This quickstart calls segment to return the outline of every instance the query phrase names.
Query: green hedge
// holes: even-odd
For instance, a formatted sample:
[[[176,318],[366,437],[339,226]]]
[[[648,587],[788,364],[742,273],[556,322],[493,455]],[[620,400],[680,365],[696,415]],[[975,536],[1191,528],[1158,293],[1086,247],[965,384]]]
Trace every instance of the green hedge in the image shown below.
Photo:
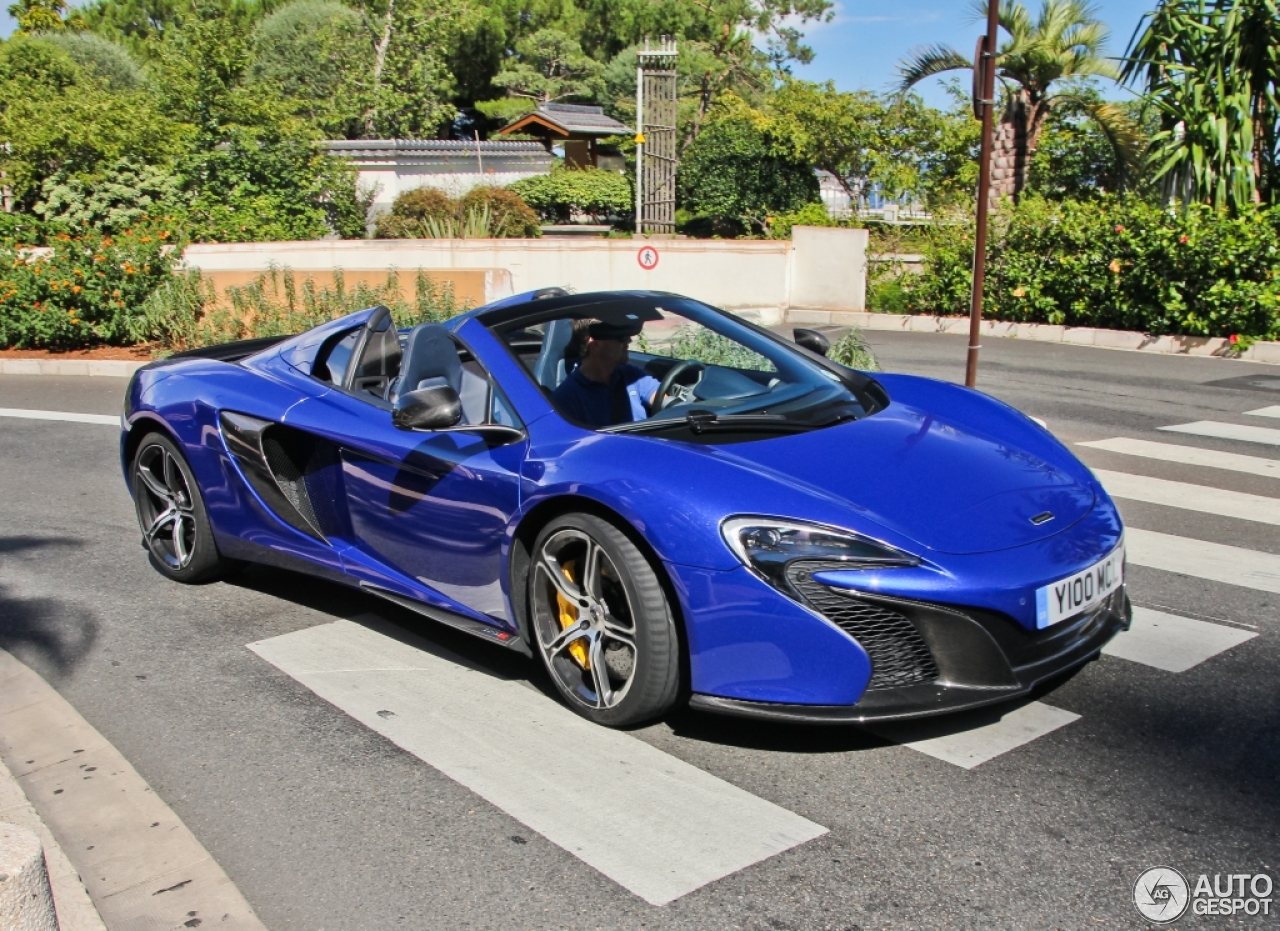
[[[584,215],[597,224],[630,217],[634,211],[634,194],[631,182],[622,174],[593,168],[571,169],[558,166],[548,174],[530,177],[508,185],[508,189],[515,192],[548,223],[567,224]]]
[[[1140,200],[1111,197],[1084,202],[1053,203],[1035,199],[1001,210],[994,218],[988,259],[984,315],[994,319],[1134,330],[1160,335],[1233,336],[1267,339],[1280,338],[1280,207],[1234,218],[1202,207],[1181,211],[1166,210]],[[923,274],[901,278],[907,313],[961,314],[968,313],[973,249],[972,230],[962,226],[940,226],[931,233]]]
[[[37,249],[15,236],[0,237],[0,347],[64,350],[97,344],[130,345],[145,339],[145,325],[138,311],[144,301],[171,274],[172,258],[166,248],[172,233],[161,226],[130,230],[115,238],[88,231],[77,235],[64,232],[41,236],[48,245]]]

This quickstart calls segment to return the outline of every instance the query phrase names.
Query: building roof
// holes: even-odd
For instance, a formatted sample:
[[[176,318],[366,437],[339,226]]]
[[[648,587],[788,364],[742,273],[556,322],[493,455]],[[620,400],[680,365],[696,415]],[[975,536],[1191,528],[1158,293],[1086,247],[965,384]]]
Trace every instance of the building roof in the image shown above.
[[[540,126],[561,137],[578,136],[598,137],[629,134],[633,132],[631,128],[605,114],[601,106],[552,103],[542,103],[532,112],[500,131],[500,135],[529,131]]]
[[[486,168],[505,170],[519,170],[516,166],[527,166],[536,171],[546,171],[553,159],[540,141],[485,140],[480,142],[463,140],[397,140],[333,140],[322,143],[328,154],[346,158],[360,165],[371,166],[382,164],[433,166],[483,162]]]

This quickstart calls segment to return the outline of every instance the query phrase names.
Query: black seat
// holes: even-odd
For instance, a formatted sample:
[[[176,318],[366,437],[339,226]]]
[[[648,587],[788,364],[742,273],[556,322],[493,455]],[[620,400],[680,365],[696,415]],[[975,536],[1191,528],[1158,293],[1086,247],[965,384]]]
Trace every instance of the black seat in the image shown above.
[[[457,348],[449,332],[443,325],[436,323],[424,323],[415,327],[409,332],[405,346],[399,377],[393,380],[388,388],[387,399],[393,403],[402,395],[424,386],[424,382],[448,385],[460,394],[462,385],[462,368]]]

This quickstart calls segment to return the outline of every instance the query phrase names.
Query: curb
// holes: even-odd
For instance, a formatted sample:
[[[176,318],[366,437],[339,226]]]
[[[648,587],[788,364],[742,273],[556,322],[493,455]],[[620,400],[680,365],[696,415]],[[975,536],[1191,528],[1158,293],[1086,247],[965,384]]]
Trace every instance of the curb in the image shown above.
[[[983,320],[981,333],[985,337],[1009,338],[1101,348],[1190,356],[1226,358],[1252,362],[1280,364],[1280,342],[1257,342],[1236,357],[1227,338],[1176,336],[1154,336],[1138,332],[1085,327]],[[969,332],[969,317],[956,317],[794,309],[786,314],[786,324],[855,326],[864,330],[965,334]]]
[[[4,763],[0,760],[0,820],[25,829],[36,835],[43,847],[43,856],[52,893],[52,902],[58,931],[107,931],[77,872]],[[6,917],[0,907],[0,918]]]
[[[0,360],[0,375],[39,375],[128,377],[148,363],[119,360],[64,360],[7,358]]]
[[[39,837],[33,832],[17,825],[0,823],[0,898],[0,918],[7,927],[27,931],[59,931],[43,848]]]

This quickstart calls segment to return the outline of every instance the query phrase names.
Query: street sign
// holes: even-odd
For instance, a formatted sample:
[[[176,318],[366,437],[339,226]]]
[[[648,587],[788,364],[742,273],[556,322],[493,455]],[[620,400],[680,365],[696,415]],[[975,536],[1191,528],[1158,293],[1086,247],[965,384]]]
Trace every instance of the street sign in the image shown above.
[[[640,249],[637,255],[638,262],[643,269],[648,270],[652,270],[658,265],[659,259],[658,251],[652,246],[646,245]]]
[[[983,91],[985,84],[984,76],[985,70],[991,65],[991,60],[986,56],[987,44],[987,36],[983,35],[978,38],[973,59],[972,106],[975,119],[982,120],[984,96]]]

